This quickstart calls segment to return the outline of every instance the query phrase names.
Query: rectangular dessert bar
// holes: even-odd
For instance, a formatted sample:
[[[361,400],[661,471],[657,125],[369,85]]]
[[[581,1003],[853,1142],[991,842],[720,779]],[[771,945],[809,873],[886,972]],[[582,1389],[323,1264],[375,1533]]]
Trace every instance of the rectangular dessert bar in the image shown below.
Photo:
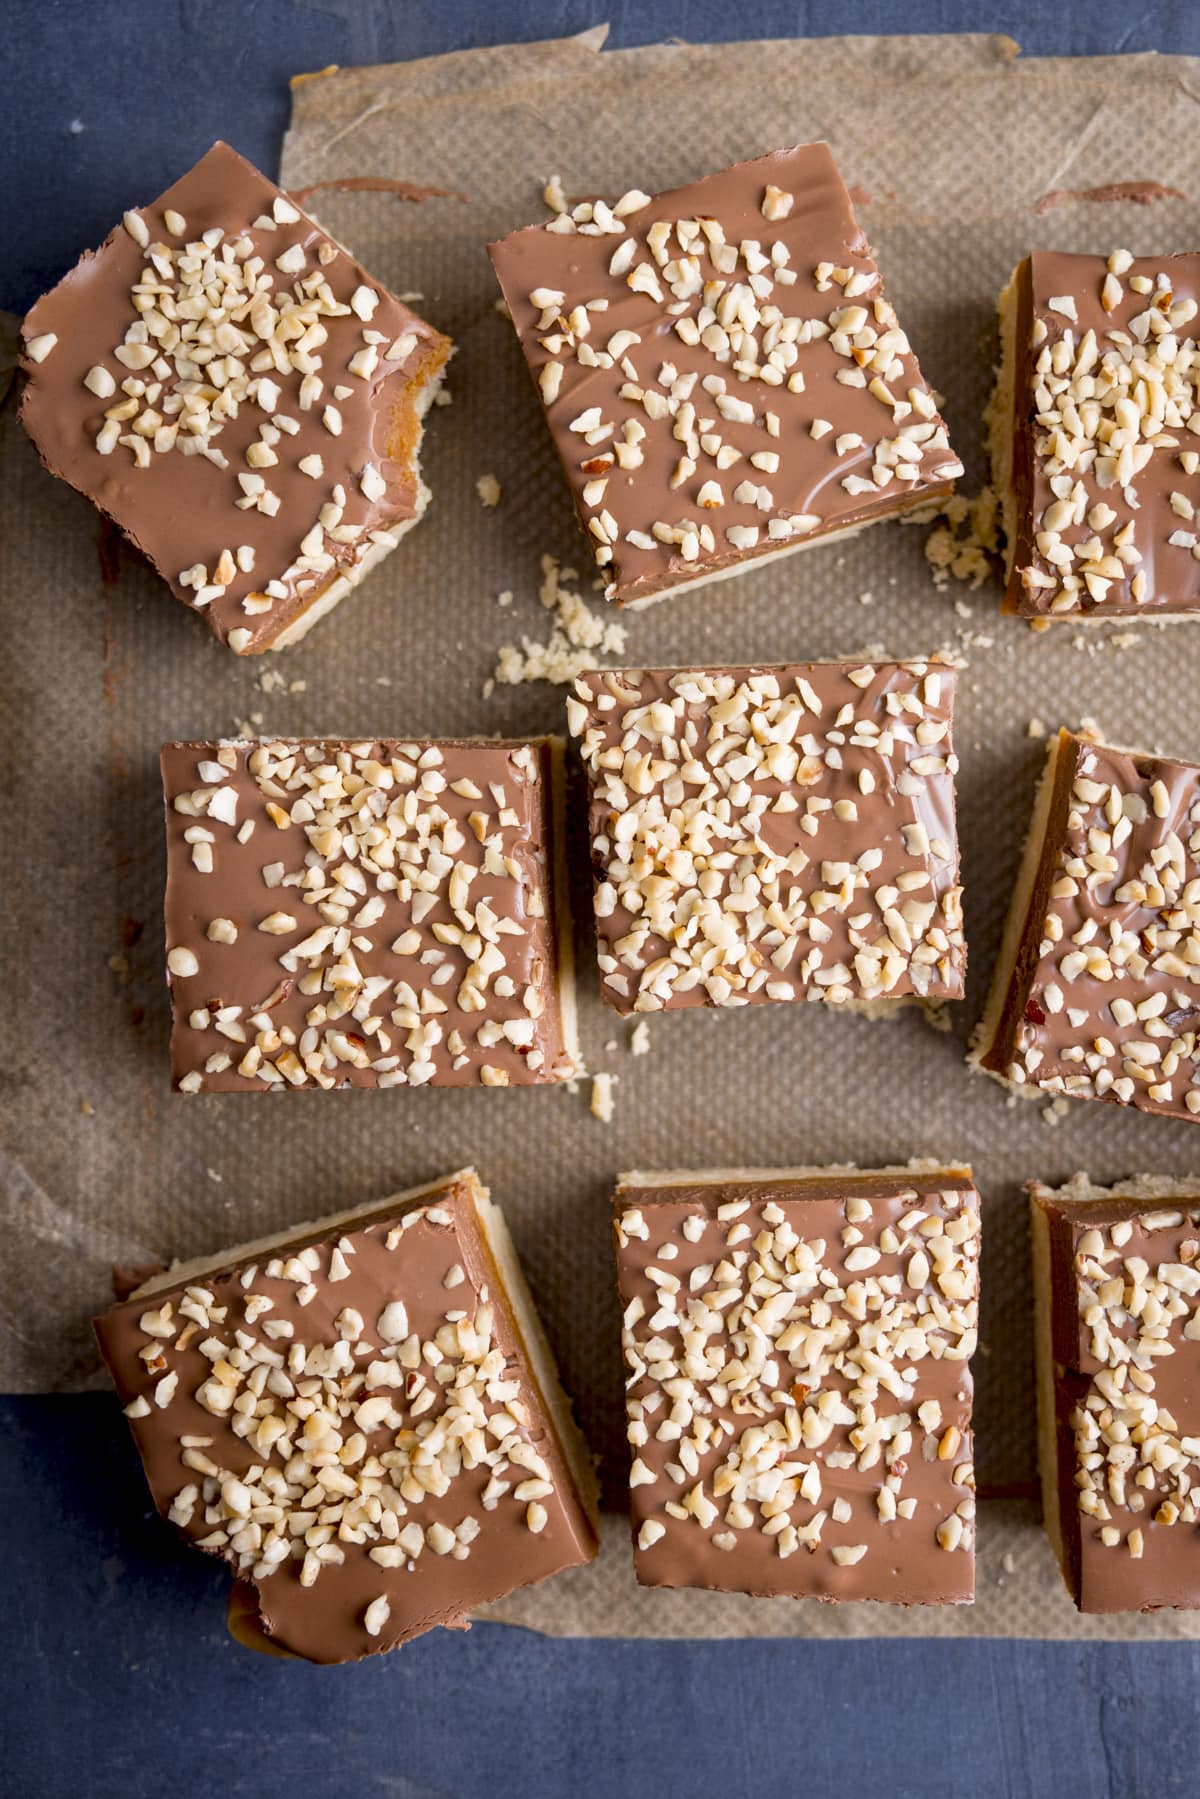
[[[634,607],[830,535],[840,535],[946,496],[963,469],[949,447],[944,423],[890,302],[828,145],[815,142],[745,162],[654,198],[633,189],[610,206],[596,199],[489,246],[489,251],[584,530],[613,601]]]
[[[1059,1190],[1031,1183],[1037,1338],[1039,1439],[1044,1521],[1070,1594],[1081,1611],[1093,1613],[1200,1607],[1200,1184],[1144,1175],[1108,1190],[1080,1175]]]
[[[977,1335],[979,1213],[969,1167],[922,1165],[873,1171],[804,1169],[624,1175],[614,1201],[626,1368],[632,1526],[637,1580],[644,1585],[903,1603],[961,1603],[973,1600],[975,1514],[969,1361]]]
[[[599,961],[604,998],[620,1012],[803,999],[887,1011],[903,1001],[937,1001],[961,997],[966,955],[961,919],[952,744],[953,670],[933,662],[827,663],[762,668],[596,671],[578,679],[567,713],[588,776]]]
[[[22,421],[44,464],[113,520],[188,606],[236,653],[252,654],[292,644],[337,603],[421,516],[429,496],[418,469],[422,422],[453,346],[373,279],[283,192],[223,143],[217,143],[177,184],[122,223],[32,308],[24,324]]]
[[[1200,544],[1194,518],[1200,499],[1200,454],[1195,435],[1200,378],[1196,325],[1200,287],[1200,257],[1192,254],[1137,259],[1120,249],[1108,257],[1037,251],[1020,262],[1000,300],[1001,364],[989,420],[992,469],[1006,537],[1007,585],[1004,609],[1036,620],[1183,615],[1200,611]]]
[[[573,979],[561,851],[559,744],[552,740],[251,741],[167,744],[161,755],[167,831],[166,947],[173,1019],[172,1080],[184,1092],[263,1091],[270,1087],[510,1086],[562,1081],[575,1073]]]
[[[174,1268],[95,1322],[99,1343],[130,1422],[156,1508],[195,1546],[225,1559],[237,1577],[231,1620],[242,1640],[328,1664],[384,1651],[437,1625],[460,1626],[473,1608],[594,1557],[597,1547],[595,1480],[498,1208],[469,1169],[370,1207],[316,1222],[284,1237],[245,1245],[218,1259]]]
[[[1100,1099],[1186,1120],[1200,1113],[1200,766],[1116,748],[1062,730],[1051,743],[987,1007],[971,1055],[977,1064],[1026,1096],[1045,1094]]]

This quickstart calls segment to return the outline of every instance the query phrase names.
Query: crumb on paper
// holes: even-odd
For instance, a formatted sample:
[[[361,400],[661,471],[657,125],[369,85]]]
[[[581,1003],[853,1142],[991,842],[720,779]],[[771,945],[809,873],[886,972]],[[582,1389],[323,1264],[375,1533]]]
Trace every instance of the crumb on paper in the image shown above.
[[[623,654],[627,635],[625,626],[608,621],[592,609],[577,590],[567,584],[579,581],[577,570],[561,566],[554,556],[547,554],[541,558],[542,580],[539,589],[539,602],[553,617],[549,638],[541,642],[524,635],[519,646],[511,643],[501,646],[492,678],[484,685],[484,698],[491,696],[496,684],[517,685],[540,680],[563,686],[597,665],[601,656]]]
[[[633,1025],[630,1035],[629,1046],[631,1054],[635,1056],[643,1056],[649,1053],[651,1048],[649,1027],[645,1020],[640,1020]]]
[[[610,1073],[601,1072],[595,1075],[592,1080],[590,1103],[591,1114],[605,1124],[610,1123],[614,1115],[615,1107],[614,1085],[617,1077]]]
[[[952,494],[934,515],[937,522],[925,541],[924,550],[935,587],[944,591],[953,579],[965,583],[973,590],[979,588],[993,573],[993,557],[999,553],[998,512],[995,495],[991,487],[984,487],[976,497]]]
[[[1142,640],[1137,631],[1128,630],[1106,633],[1094,624],[1072,635],[1071,644],[1074,650],[1094,658],[1110,650],[1123,651],[1137,648]],[[1158,625],[1162,621],[1152,621]]]
[[[1002,1561],[1003,1572],[1010,1575],[1016,1572],[1016,1563],[1012,1551],[1005,1551]]]
[[[568,211],[568,204],[559,173],[553,173],[547,178],[542,195],[544,203],[551,212],[560,216]]]
[[[864,606],[868,606],[872,604],[874,600],[874,594],[869,590],[859,593],[859,603]]]
[[[117,953],[107,958],[107,966],[119,979],[123,984],[127,985],[131,982],[132,974],[129,958],[123,954]]]
[[[1027,738],[1038,740],[1045,738],[1048,730],[1042,718],[1034,716],[1029,719],[1026,729]]]
[[[512,589],[505,589],[500,592],[497,597],[497,604],[501,609],[506,609],[512,605],[514,597]]]
[[[223,1180],[223,1175],[217,1170],[211,1166],[206,1168],[206,1173],[209,1180],[216,1184],[221,1184]]]
[[[485,473],[476,479],[476,490],[479,498],[485,508],[491,509],[498,506],[502,495],[501,483],[493,473]]]
[[[1070,1110],[1070,1102],[1065,1098],[1060,1096],[1054,1099],[1043,1108],[1041,1114],[1044,1122],[1053,1126],[1057,1125],[1060,1119],[1068,1115]]]
[[[90,1100],[84,1098],[79,1101],[79,1111],[85,1117],[91,1117],[95,1116],[95,1108]]]

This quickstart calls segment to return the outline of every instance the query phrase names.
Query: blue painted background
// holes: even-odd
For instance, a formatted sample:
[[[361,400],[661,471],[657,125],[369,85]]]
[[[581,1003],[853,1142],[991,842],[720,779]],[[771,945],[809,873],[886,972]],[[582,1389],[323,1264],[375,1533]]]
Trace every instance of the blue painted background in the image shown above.
[[[22,1799],[508,1799],[826,1799],[1041,1799],[1148,1799],[1200,1791],[1200,1646],[996,1642],[714,1643],[552,1642],[495,1626],[429,1637],[380,1662],[342,1670],[275,1664],[239,1651],[223,1632],[224,1573],[181,1551],[154,1517],[115,1401],[86,1396],[0,1400],[0,1581],[11,1628],[0,1661],[0,1791]],[[1032,53],[1080,54],[1153,49],[1200,54],[1200,5],[1182,3],[953,5],[949,0],[844,0],[841,6],[572,0],[514,5],[444,0],[9,0],[3,11],[6,76],[0,114],[0,305],[22,311],[136,196],[159,191],[221,134],[269,170],[276,164],[293,72],[574,32],[607,18],[614,44],[832,32],[1005,31]]]

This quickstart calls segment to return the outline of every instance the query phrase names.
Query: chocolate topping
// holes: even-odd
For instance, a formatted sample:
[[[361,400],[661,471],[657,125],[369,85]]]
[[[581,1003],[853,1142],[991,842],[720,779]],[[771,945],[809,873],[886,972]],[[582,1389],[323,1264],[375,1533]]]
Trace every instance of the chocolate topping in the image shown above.
[[[619,1283],[624,1312],[635,1568],[641,1584],[906,1603],[964,1602],[973,1599],[974,1535],[970,1358],[976,1344],[979,1217],[967,1170],[907,1172],[625,1177],[615,1199]]]
[[[567,713],[588,774],[599,959],[604,997],[620,1011],[802,999],[832,1002],[959,998],[965,965],[954,807],[953,671],[933,663],[818,663],[759,669],[599,671],[579,679]]]
[[[1194,518],[1199,501],[1200,351],[1195,334],[1200,288],[1200,259],[1192,254],[1139,259],[1119,250],[1107,257],[1035,251],[1017,270],[1017,338],[1013,398],[1015,542],[1005,610],[1035,617],[1191,612],[1200,609],[1200,544]]]
[[[1164,1196],[1148,1200],[1120,1195],[1086,1198],[1035,1187],[1032,1193],[1049,1226],[1059,1517],[1067,1583],[1081,1611],[1102,1612],[1200,1606],[1200,1262],[1200,1199]]]
[[[595,1538],[532,1372],[480,1216],[487,1199],[471,1170],[347,1222],[305,1233],[187,1282],[163,1283],[95,1321],[97,1336],[130,1423],[156,1506],[193,1544],[224,1558],[256,1595],[263,1631],[277,1646],[315,1662],[340,1662],[388,1649],[438,1624],[461,1625],[468,1610],[593,1556]]]
[[[1017,1085],[1074,1097],[1101,1098],[1180,1118],[1200,1116],[1200,768],[1191,764],[1122,751],[1062,732],[1057,740],[1053,794],[1027,916],[999,1027],[980,1058],[984,1066]]]
[[[427,499],[416,469],[421,415],[452,345],[375,282],[277,187],[220,142],[170,190],[119,226],[31,310],[24,324],[26,385],[20,416],[45,465],[85,495],[141,549],[184,603],[203,612],[216,635],[242,654],[264,650],[346,577],[393,546],[395,531],[417,517]]]
[[[183,1091],[263,1091],[270,1086],[523,1085],[563,1080],[573,1073],[556,950],[552,751],[548,740],[364,741],[168,744],[161,753],[169,851],[165,915],[174,1080]]]
[[[900,328],[828,146],[818,142],[762,157],[653,198],[634,190],[609,206],[596,200],[490,246],[489,252],[538,389],[584,532],[608,581],[608,598],[634,604],[780,549],[942,497],[962,472],[906,337]]]

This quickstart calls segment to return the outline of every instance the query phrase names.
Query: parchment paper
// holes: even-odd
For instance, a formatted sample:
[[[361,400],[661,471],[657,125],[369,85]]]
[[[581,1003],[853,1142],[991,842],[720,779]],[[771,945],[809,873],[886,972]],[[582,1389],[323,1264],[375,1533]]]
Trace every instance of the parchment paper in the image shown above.
[[[473,1159],[506,1209],[614,1508],[599,1564],[507,1602],[495,1615],[547,1631],[660,1635],[1006,1634],[1133,1637],[1200,1636],[1200,1617],[1078,1620],[1036,1522],[1031,1327],[1024,1180],[1200,1170],[1200,1136],[1187,1125],[1080,1103],[1053,1126],[962,1064],[997,944],[1042,750],[1026,727],[1096,718],[1110,734],[1200,758],[1192,629],[1033,633],[997,615],[999,588],[935,590],[916,527],[884,526],[628,618],[628,662],[774,661],[861,651],[968,653],[956,720],[971,979],[949,1035],[911,1015],[882,1026],[801,1006],[651,1018],[652,1053],[632,1059],[627,1028],[598,1005],[585,874],[578,895],[582,1033],[590,1066],[618,1075],[613,1123],[590,1116],[586,1090],[179,1097],[169,1093],[162,932],[163,839],[156,759],[160,741],[253,727],[283,734],[521,732],[562,728],[563,690],[535,684],[481,693],[502,642],[547,633],[536,595],[543,552],[584,570],[584,553],[511,327],[498,315],[484,241],[544,215],[541,185],[557,171],[569,197],[663,187],[779,145],[826,136],[856,192],[891,295],[945,406],[971,491],[981,477],[979,415],[990,385],[994,294],[1031,245],[1149,254],[1195,243],[1196,199],[1098,205],[1070,195],[1116,181],[1156,181],[1200,198],[1200,63],[1182,57],[1023,62],[1003,38],[852,39],[606,52],[590,37],[298,81],[282,179],[293,190],[331,181],[307,202],[370,268],[457,340],[451,407],[432,416],[425,465],[434,496],[428,517],[366,586],[293,652],[240,663],[214,643],[131,553],[102,539],[89,506],[40,471],[7,403],[0,421],[0,547],[10,776],[4,891],[10,998],[4,1014],[0,1385],[28,1391],[99,1383],[86,1319],[109,1299],[109,1266],[197,1253],[383,1194]],[[636,1590],[620,1517],[626,1465],[607,1197],[620,1168],[904,1159],[913,1154],[971,1158],[985,1204],[983,1343],[975,1365],[981,1506],[979,1604],[924,1613]],[[460,194],[417,202],[335,185],[362,175]],[[474,488],[485,473],[502,483],[501,505],[486,510]]]

